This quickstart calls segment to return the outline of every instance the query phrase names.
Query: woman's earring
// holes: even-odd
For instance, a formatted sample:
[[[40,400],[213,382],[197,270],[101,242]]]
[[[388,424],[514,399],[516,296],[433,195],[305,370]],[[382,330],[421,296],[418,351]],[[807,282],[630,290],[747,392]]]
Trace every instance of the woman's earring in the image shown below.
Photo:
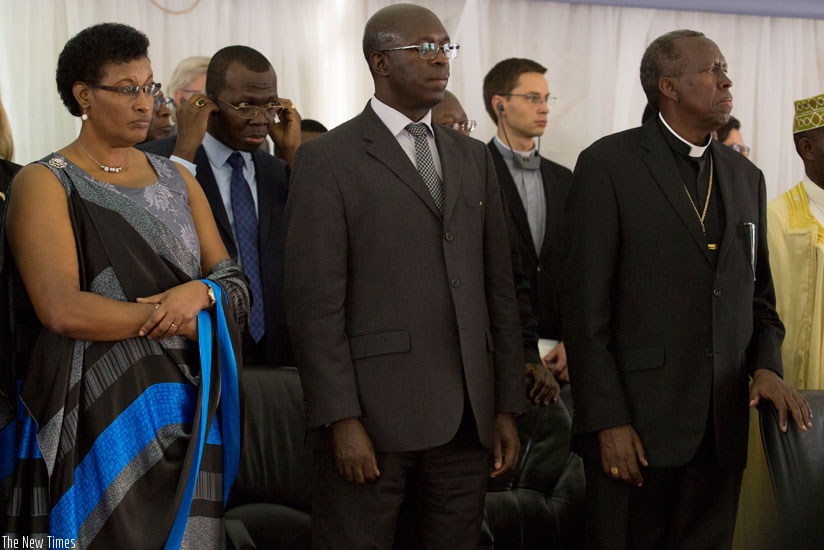
[[[86,121],[88,120],[88,116],[84,111],[81,116],[81,120]]]

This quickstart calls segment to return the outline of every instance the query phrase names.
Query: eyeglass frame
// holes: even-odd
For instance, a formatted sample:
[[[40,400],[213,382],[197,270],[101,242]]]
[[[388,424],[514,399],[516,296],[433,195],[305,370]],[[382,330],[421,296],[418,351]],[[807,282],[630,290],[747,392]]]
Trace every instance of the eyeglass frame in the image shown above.
[[[437,44],[433,42],[423,42],[419,44],[391,48],[379,50],[381,53],[390,51],[409,50],[417,49],[420,58],[426,60],[431,60],[436,59],[442,50],[447,59],[457,59],[459,54],[460,44],[454,43],[449,43]],[[426,57],[425,54],[435,51],[433,57]],[[425,50],[424,47],[434,48]],[[454,55],[449,55],[454,51]]]
[[[162,104],[165,104],[171,111],[174,104],[174,99],[168,96],[164,96],[156,95],[154,98],[154,111],[156,112],[160,110]]]
[[[267,107],[256,106],[250,105],[246,107],[239,107],[217,96],[211,96],[211,98],[221,102],[232,108],[238,117],[245,120],[254,120],[262,112],[267,120],[274,121],[285,109],[283,105],[278,101],[274,101],[273,105],[277,106],[277,112],[272,115],[266,111]],[[240,111],[244,109],[254,109],[255,111],[254,115],[248,118],[241,115]]]
[[[536,93],[528,93],[524,94],[516,93],[500,93],[494,95],[523,97],[532,103],[536,105],[543,103],[548,105],[555,102],[558,98],[549,94],[542,96]]]
[[[154,81],[153,83],[140,86],[112,86],[97,84],[88,84],[90,87],[102,90],[116,93],[121,96],[129,98],[133,100],[138,98],[141,91],[146,95],[150,95],[152,97],[157,97],[161,90],[162,84]]]
[[[733,143],[728,145],[728,147],[741,154],[749,154],[751,151],[751,147],[750,147],[746,145],[740,145],[736,143]]]
[[[476,129],[477,125],[476,120],[468,120],[465,122],[455,122],[442,124],[442,125],[452,129],[459,132],[465,129],[467,133],[471,133]]]

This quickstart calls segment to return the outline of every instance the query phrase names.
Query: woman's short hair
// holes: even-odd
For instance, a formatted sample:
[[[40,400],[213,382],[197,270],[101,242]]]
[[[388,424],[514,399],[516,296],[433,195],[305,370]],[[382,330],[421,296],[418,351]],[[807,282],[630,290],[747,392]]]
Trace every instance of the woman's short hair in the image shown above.
[[[130,26],[118,23],[103,23],[86,28],[70,39],[64,47],[58,59],[56,75],[57,88],[62,100],[72,115],[80,116],[81,112],[72,90],[74,84],[79,81],[99,85],[105,65],[112,63],[127,63],[134,60],[148,57],[149,39],[145,34]]]
[[[10,124],[5,111],[1,99],[0,102],[0,159],[8,160],[9,161],[13,160],[14,147]]]

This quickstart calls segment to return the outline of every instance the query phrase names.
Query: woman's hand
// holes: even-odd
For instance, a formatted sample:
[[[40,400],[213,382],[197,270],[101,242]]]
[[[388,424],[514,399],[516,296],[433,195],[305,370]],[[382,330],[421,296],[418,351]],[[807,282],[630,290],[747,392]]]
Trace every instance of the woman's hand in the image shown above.
[[[162,293],[137,299],[137,303],[152,304],[155,309],[139,329],[139,335],[154,339],[165,338],[177,335],[182,335],[192,340],[197,341],[197,314],[207,306],[209,302],[204,282],[195,280],[174,287]]]

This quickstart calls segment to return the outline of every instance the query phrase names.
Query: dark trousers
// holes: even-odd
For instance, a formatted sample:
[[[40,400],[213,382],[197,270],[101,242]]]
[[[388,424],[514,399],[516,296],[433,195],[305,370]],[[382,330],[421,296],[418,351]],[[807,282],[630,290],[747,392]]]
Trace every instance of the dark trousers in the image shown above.
[[[312,537],[314,550],[341,549],[391,549],[394,543],[399,512],[406,492],[413,493],[414,510],[406,510],[414,515],[415,532],[403,535],[415,538],[415,548],[431,550],[446,550],[477,549],[481,526],[489,466],[490,451],[479,443],[471,413],[465,414],[461,426],[452,440],[444,445],[421,451],[397,453],[376,453],[381,476],[375,482],[359,485],[348,483],[338,472],[332,451],[315,451],[314,480],[312,508]],[[403,547],[410,541],[399,541]]]
[[[648,550],[691,549],[722,550],[731,548],[741,482],[742,470],[723,469],[707,460],[693,460],[687,465],[676,468],[641,468],[644,481],[642,488],[626,484],[603,472],[600,460],[584,460],[587,487],[586,496],[586,524],[585,537],[587,550]]]

